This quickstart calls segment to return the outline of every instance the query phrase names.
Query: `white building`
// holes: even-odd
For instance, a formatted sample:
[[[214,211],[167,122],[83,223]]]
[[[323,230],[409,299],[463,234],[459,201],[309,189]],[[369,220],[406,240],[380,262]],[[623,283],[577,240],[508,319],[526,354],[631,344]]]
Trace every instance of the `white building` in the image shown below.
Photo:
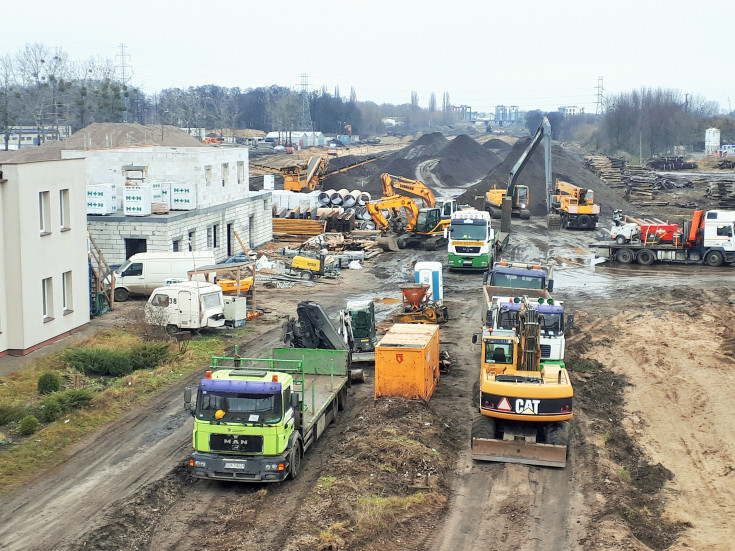
[[[575,116],[584,114],[584,108],[576,106],[563,106],[558,108],[558,111],[566,117],[571,116]]]
[[[86,327],[90,319],[89,273],[87,249],[85,160],[69,160],[26,162],[17,161],[0,163],[0,276],[0,355],[24,355],[38,348]]]
[[[43,126],[39,128],[35,126],[12,126],[8,128],[8,145],[11,150],[18,149],[24,147],[39,146],[39,135],[41,143],[48,141],[59,140],[63,140],[71,135],[71,127],[67,125],[61,125],[59,126]]]
[[[272,240],[272,198],[269,191],[249,192],[249,164],[247,148],[222,148],[151,146],[92,150],[62,150],[62,158],[86,158],[87,184],[115,184],[119,203],[117,213],[106,216],[88,216],[87,223],[91,234],[110,265],[120,265],[133,254],[146,251],[212,250],[219,261],[242,251],[236,232],[247,248],[251,249]],[[122,209],[125,185],[127,183],[168,183],[172,186],[184,186],[191,191],[192,200],[188,210],[172,210],[167,214],[150,214],[146,216],[125,216]]]
[[[290,131],[272,131],[266,135],[265,140],[284,145],[290,142],[297,147],[316,147],[325,145],[326,139],[322,132]]]

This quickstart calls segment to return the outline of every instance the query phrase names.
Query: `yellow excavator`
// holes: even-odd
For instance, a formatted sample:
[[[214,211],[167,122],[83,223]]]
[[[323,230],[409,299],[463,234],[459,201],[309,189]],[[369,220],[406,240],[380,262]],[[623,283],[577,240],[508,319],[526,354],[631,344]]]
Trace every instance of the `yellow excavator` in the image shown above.
[[[570,183],[557,179],[555,185],[554,193],[551,197],[550,214],[557,214],[560,218],[560,227],[570,229],[593,230],[597,228],[599,224],[600,205],[594,203],[594,190],[579,187]]]
[[[485,195],[485,209],[494,218],[501,218],[504,197],[510,197],[511,215],[520,217],[522,219],[528,219],[532,216],[529,207],[531,198],[528,186],[516,184],[517,178],[539,143],[544,142],[545,158],[545,174],[547,195],[550,194],[551,176],[551,128],[547,117],[544,117],[541,124],[525,150],[510,171],[507,187],[503,189],[489,189]]]
[[[292,165],[280,168],[276,168],[265,165],[250,163],[251,167],[282,175],[284,180],[284,189],[287,190],[301,192],[307,192],[314,191],[321,183],[323,179],[331,175],[347,171],[382,158],[380,156],[371,158],[354,163],[338,169],[327,172],[329,160],[320,156],[311,156],[307,163]]]
[[[479,411],[472,424],[472,456],[474,460],[505,462],[557,467],[565,467],[569,434],[569,421],[572,417],[573,388],[567,371],[562,362],[541,362],[540,338],[541,322],[539,310],[531,307],[530,299],[524,296],[506,298],[520,305],[517,325],[512,329],[492,329],[492,323],[486,323],[481,334],[473,334],[472,343],[482,345],[480,377],[480,396]],[[554,299],[541,298],[536,300],[549,301]]]

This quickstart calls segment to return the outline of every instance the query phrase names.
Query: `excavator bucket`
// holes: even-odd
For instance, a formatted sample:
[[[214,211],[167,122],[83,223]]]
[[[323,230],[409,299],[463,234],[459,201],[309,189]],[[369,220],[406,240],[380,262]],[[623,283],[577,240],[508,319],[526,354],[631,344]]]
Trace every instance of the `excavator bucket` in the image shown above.
[[[472,437],[472,458],[476,460],[513,463],[564,468],[566,464],[567,446],[544,444],[521,441],[509,441],[496,439],[478,438]]]
[[[395,236],[391,234],[381,236],[377,238],[377,243],[380,248],[385,251],[399,251],[400,249],[396,240]]]

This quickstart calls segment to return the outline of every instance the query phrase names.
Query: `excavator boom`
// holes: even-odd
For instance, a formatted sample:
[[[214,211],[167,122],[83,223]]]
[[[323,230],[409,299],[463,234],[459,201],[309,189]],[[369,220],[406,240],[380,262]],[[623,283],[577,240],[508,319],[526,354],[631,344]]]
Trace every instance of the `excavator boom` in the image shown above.
[[[391,175],[385,172],[381,176],[381,181],[383,188],[383,195],[386,197],[397,195],[395,190],[398,189],[421,198],[424,202],[426,207],[434,208],[436,200],[434,195],[430,188],[420,181],[410,179],[403,177]]]

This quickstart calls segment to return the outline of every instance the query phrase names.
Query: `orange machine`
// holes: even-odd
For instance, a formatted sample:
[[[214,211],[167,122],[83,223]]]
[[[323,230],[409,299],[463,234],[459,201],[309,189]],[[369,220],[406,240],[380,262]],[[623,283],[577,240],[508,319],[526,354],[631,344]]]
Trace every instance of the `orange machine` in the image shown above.
[[[440,378],[440,342],[439,329],[438,325],[414,324],[399,324],[394,325],[382,338],[375,349],[375,398],[383,396],[405,397],[411,399],[422,399],[427,401],[431,398]]]

